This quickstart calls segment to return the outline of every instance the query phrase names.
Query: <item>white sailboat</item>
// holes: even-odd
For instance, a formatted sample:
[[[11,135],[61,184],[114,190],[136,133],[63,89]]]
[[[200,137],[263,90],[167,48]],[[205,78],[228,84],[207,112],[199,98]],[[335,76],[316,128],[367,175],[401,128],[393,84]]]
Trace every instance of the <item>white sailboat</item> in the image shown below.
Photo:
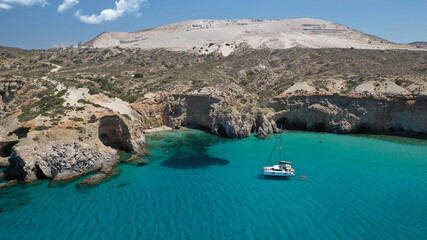
[[[282,139],[283,131],[281,131],[281,134],[279,139],[278,140],[280,140],[279,148],[278,146],[279,152],[279,163],[278,165],[268,166],[269,161],[270,161],[274,151],[277,144],[277,141],[276,142],[264,169],[264,175],[267,176],[275,176],[280,177],[295,176],[294,172],[295,172],[291,165],[292,163],[287,161],[283,161],[281,160],[282,150]]]

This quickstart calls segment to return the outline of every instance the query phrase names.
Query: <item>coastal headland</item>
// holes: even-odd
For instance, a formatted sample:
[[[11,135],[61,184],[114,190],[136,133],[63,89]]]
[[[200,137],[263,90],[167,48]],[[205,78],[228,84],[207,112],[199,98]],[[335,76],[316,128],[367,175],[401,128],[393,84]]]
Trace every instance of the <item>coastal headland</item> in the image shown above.
[[[118,162],[117,151],[131,152],[138,156],[146,154],[144,132],[151,132],[158,127],[165,129],[196,128],[225,137],[244,138],[254,133],[261,137],[278,132],[280,128],[338,133],[388,134],[423,138],[427,137],[427,51],[408,45],[400,45],[323,20],[300,19],[292,21],[215,21],[187,22],[134,33],[104,33],[80,47],[34,50],[0,47],[0,167],[7,167],[3,175],[10,182],[0,185],[5,186],[20,181],[29,182],[44,178],[60,181],[91,173],[96,173],[82,183],[93,184],[109,176]],[[230,34],[235,30],[240,34],[231,38],[215,39],[211,32],[218,31]],[[155,42],[156,35],[166,37],[177,33],[181,38],[175,41]]]

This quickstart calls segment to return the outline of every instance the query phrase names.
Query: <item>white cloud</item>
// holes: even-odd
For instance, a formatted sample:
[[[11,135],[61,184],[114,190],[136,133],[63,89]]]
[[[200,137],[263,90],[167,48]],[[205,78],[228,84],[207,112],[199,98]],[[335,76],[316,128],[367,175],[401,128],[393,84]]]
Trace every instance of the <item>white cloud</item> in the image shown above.
[[[106,21],[113,21],[122,16],[128,13],[133,14],[139,14],[140,9],[147,0],[120,0],[115,2],[115,9],[105,9],[101,11],[98,15],[93,14],[91,15],[83,15],[81,10],[78,10],[74,15],[81,21],[88,24],[98,24],[102,23]]]
[[[9,10],[13,8],[13,6],[3,3],[0,2],[0,9],[7,10]]]
[[[4,3],[2,4],[7,3],[14,4],[19,4],[27,6],[31,6],[36,5],[44,6],[48,4],[49,3],[45,0],[0,0],[0,1]],[[5,4],[7,5],[9,4]]]
[[[63,3],[62,4],[58,6],[58,12],[62,12],[72,8],[80,2],[77,0],[63,0]]]

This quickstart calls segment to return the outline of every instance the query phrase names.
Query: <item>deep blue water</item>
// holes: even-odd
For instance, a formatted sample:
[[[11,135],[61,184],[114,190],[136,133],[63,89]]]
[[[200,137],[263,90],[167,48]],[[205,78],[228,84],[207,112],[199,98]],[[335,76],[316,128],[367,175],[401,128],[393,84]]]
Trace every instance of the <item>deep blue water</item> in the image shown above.
[[[355,136],[300,132],[286,132],[284,136],[284,157],[293,163],[296,177],[281,179],[267,179],[262,176],[262,169],[276,141],[277,135],[264,140],[253,137],[241,140],[220,138],[200,131],[187,130],[175,132],[153,134],[148,137],[150,157],[145,157],[149,164],[124,164],[119,166],[119,175],[95,187],[87,188],[76,188],[77,181],[60,184],[50,184],[47,180],[0,190],[0,239],[326,239],[427,239],[427,141],[390,137],[369,138]],[[276,153],[272,159],[279,158]]]

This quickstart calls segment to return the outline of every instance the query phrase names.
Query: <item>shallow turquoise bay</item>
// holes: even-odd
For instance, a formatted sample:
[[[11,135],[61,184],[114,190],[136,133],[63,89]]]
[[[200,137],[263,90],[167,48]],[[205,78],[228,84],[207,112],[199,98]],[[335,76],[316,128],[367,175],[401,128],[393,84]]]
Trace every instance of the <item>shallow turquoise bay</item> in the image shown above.
[[[390,137],[368,137],[302,132],[284,132],[284,157],[292,162],[296,173],[295,177],[284,179],[265,179],[262,174],[262,169],[273,147],[278,135],[263,140],[253,137],[246,139],[224,139],[197,130],[184,130],[175,132],[153,134],[148,137],[150,156],[145,158],[151,163],[139,167],[127,164],[119,165],[120,175],[92,188],[76,188],[78,180],[64,184],[51,184],[45,181],[0,190],[0,239],[326,239],[427,239],[427,141]]]

